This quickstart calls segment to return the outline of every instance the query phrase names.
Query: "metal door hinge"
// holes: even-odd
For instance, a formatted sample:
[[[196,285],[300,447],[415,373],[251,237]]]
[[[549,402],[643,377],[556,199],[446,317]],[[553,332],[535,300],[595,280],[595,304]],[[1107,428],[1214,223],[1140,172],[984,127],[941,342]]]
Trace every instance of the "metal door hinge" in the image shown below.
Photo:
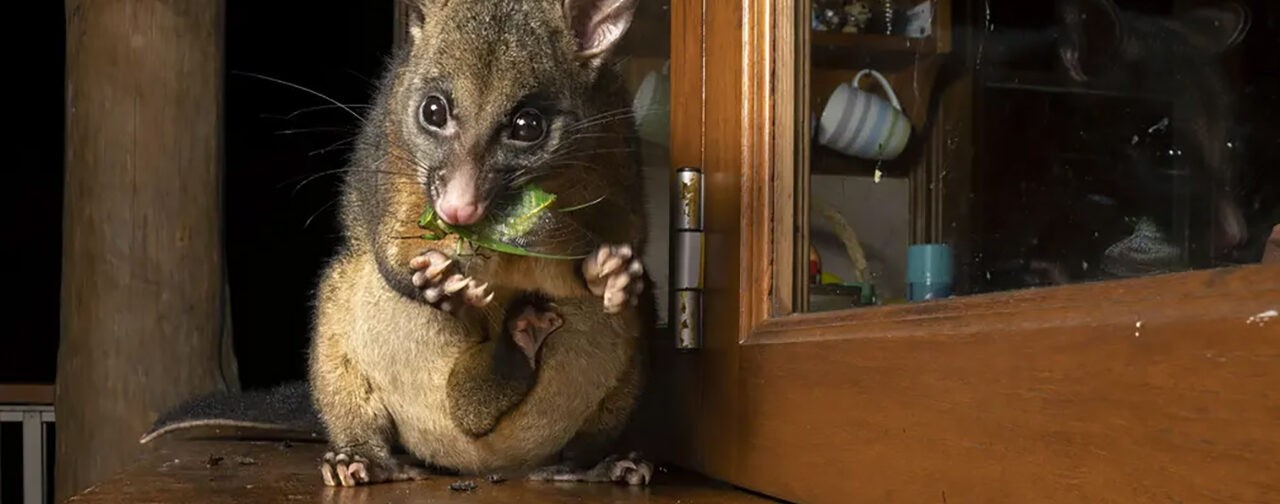
[[[675,205],[672,214],[674,218],[672,248],[672,300],[670,304],[676,347],[681,350],[693,350],[701,348],[703,343],[702,308],[704,280],[705,244],[703,227],[704,223],[704,187],[702,170],[694,167],[683,167],[676,170],[675,197],[671,199]]]

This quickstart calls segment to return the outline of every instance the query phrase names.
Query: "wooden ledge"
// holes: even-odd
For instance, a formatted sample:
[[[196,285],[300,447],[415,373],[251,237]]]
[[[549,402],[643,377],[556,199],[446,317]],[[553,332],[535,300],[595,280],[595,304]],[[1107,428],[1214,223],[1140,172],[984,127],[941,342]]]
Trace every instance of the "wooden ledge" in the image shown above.
[[[50,405],[54,404],[55,392],[54,386],[50,384],[0,384],[0,404],[21,404]]]
[[[636,488],[613,484],[547,483],[513,480],[495,484],[482,479],[441,475],[417,482],[391,483],[354,488],[332,488],[323,486],[318,470],[318,461],[325,448],[324,443],[208,440],[167,440],[161,439],[137,462],[121,473],[71,498],[68,502],[81,503],[187,502],[218,503],[386,503],[482,504],[519,502],[538,503],[599,502],[662,503],[692,502],[713,504],[766,503],[771,501],[684,472],[658,471],[650,487]],[[449,485],[460,480],[473,480],[478,487],[470,491],[452,491]]]

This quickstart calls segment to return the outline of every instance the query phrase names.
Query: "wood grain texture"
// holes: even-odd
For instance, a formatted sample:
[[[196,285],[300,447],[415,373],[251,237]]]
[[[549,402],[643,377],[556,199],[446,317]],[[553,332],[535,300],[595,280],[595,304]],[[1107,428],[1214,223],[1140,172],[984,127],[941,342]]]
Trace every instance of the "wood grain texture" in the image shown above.
[[[392,43],[393,51],[398,50],[406,43],[409,37],[409,23],[412,16],[411,9],[416,8],[410,0],[392,0]]]
[[[1280,293],[1244,284],[1280,285],[1280,267],[1259,267],[1230,272],[1209,272],[1127,285],[1096,285],[1093,310],[1077,306],[984,300],[991,310],[972,315],[938,315],[784,330],[774,343],[747,344],[742,351],[737,431],[744,442],[733,481],[769,495],[800,502],[941,502],[943,494],[951,502],[1280,502],[1280,394],[1275,387],[1280,366],[1280,319],[1265,321],[1250,317],[1280,307]],[[1204,290],[1203,296],[1178,291],[1166,296],[1161,289]]]
[[[701,389],[687,396],[697,411],[692,420],[695,453],[692,468],[717,479],[732,473],[736,458],[734,454],[741,439],[729,417],[737,400],[737,354],[739,347],[735,332],[729,329],[738,326],[740,313],[737,309],[742,279],[751,274],[739,254],[731,252],[742,246],[741,237],[744,223],[754,221],[751,210],[740,207],[743,188],[767,189],[767,184],[749,185],[744,183],[749,175],[745,138],[751,128],[764,128],[769,122],[760,120],[761,108],[743,99],[749,89],[764,90],[747,79],[748,58],[762,49],[744,50],[744,12],[751,4],[707,2],[704,12],[705,48],[705,72],[703,161],[705,202],[704,226],[707,252],[704,298],[704,348],[698,351],[694,368]]]
[[[59,501],[117,471],[139,451],[137,439],[158,413],[195,394],[215,390],[223,384],[219,364],[223,283],[223,256],[221,232],[221,157],[223,1],[138,0],[114,2],[67,1],[66,167],[61,330],[56,405],[58,419],[56,496]]]
[[[20,404],[51,405],[54,403],[55,391],[53,385],[33,384],[4,384],[0,386],[0,404]]]
[[[668,33],[670,39],[669,46],[679,49],[670,53],[670,128],[671,132],[670,157],[673,172],[681,166],[701,167],[703,162],[705,89],[704,74],[705,51],[704,44],[704,18],[703,5],[699,2],[676,2],[671,5],[670,26]]]
[[[99,503],[182,502],[260,504],[312,502],[397,504],[401,503],[474,504],[507,503],[570,503],[593,502],[670,504],[680,503],[743,504],[767,503],[771,501],[680,472],[659,472],[649,488],[638,488],[612,484],[546,483],[513,480],[495,484],[482,479],[469,479],[477,484],[475,490],[463,492],[450,490],[449,485],[462,479],[443,475],[416,482],[392,483],[353,488],[324,487],[317,466],[325,445],[316,443],[290,444],[241,441],[167,441],[125,471],[70,499],[72,503]]]
[[[1240,319],[1280,306],[1280,266],[1272,265],[1256,265],[1153,276],[1144,278],[1026,289],[998,293],[957,297],[931,302],[884,306],[868,309],[793,315],[759,322],[744,340],[749,343],[764,344],[870,337],[887,337],[969,333],[993,330],[1030,332],[1061,327],[1075,327],[1082,331],[1109,325],[1132,325],[1160,320],[1179,321],[1196,321],[1228,313],[1241,315]],[[1238,326],[1223,326],[1222,331],[1239,330]],[[1280,323],[1274,327],[1280,335]]]
[[[809,32],[808,23],[786,22],[788,14],[778,7],[757,3],[762,21],[753,25],[752,39],[755,53],[751,59],[756,65],[775,66],[774,72],[749,72],[760,85],[751,90],[748,96],[767,95],[774,97],[772,102],[753,101],[758,109],[768,113],[768,126],[749,131],[748,167],[771,167],[778,173],[790,173],[796,175],[772,178],[773,183],[760,188],[766,192],[756,194],[767,199],[768,203],[757,205],[751,218],[761,222],[773,222],[776,227],[795,222],[794,232],[777,228],[772,240],[761,245],[769,247],[756,253],[766,255],[773,253],[773,261],[753,264],[761,278],[769,276],[775,288],[770,309],[772,313],[808,312],[808,296],[804,295],[807,276],[810,238],[808,198],[800,197],[811,193],[811,177],[799,175],[813,165],[814,152],[806,147],[814,137],[809,118],[821,116],[821,111],[796,106],[811,102],[812,88],[810,57],[812,46],[804,40],[803,34]],[[811,19],[811,3],[801,2],[795,6],[796,19]],[[754,171],[755,176],[764,176],[767,172]]]

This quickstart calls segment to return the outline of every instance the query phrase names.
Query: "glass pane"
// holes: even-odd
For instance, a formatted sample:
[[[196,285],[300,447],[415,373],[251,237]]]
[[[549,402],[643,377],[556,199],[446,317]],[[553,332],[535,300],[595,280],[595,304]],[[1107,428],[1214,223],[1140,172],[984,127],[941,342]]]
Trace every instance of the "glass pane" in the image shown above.
[[[622,43],[619,69],[631,97],[643,164],[649,229],[648,240],[643,255],[647,270],[654,282],[660,323],[666,323],[668,298],[670,241],[669,210],[671,175],[669,126],[670,122],[670,87],[669,58],[671,53],[670,40],[670,0],[639,0],[635,17]]]
[[[796,77],[809,98],[795,108],[811,129],[796,155],[808,214],[798,235],[798,258],[809,261],[809,277],[796,294],[806,311],[831,310],[1259,263],[1280,223],[1280,60],[1273,51],[1280,34],[1280,4],[1266,0],[1063,0],[1036,3],[1019,0],[798,0],[799,44],[808,51]]]

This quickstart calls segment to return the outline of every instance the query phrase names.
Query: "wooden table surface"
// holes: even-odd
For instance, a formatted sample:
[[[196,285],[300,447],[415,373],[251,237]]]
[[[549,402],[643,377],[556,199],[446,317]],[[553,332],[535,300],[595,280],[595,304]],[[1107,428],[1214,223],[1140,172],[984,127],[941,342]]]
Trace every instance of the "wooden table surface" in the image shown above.
[[[441,475],[417,482],[391,483],[352,488],[324,487],[318,471],[318,461],[325,448],[322,443],[179,439],[172,441],[161,440],[138,462],[120,474],[82,492],[68,501],[81,504],[98,503],[308,503],[455,503],[478,504],[525,502],[530,503],[681,503],[738,504],[774,502],[687,473],[658,469],[649,487],[630,487],[618,484],[552,483],[513,480],[494,484],[483,479]],[[475,481],[476,489],[469,491],[453,491],[449,485],[461,480]]]

